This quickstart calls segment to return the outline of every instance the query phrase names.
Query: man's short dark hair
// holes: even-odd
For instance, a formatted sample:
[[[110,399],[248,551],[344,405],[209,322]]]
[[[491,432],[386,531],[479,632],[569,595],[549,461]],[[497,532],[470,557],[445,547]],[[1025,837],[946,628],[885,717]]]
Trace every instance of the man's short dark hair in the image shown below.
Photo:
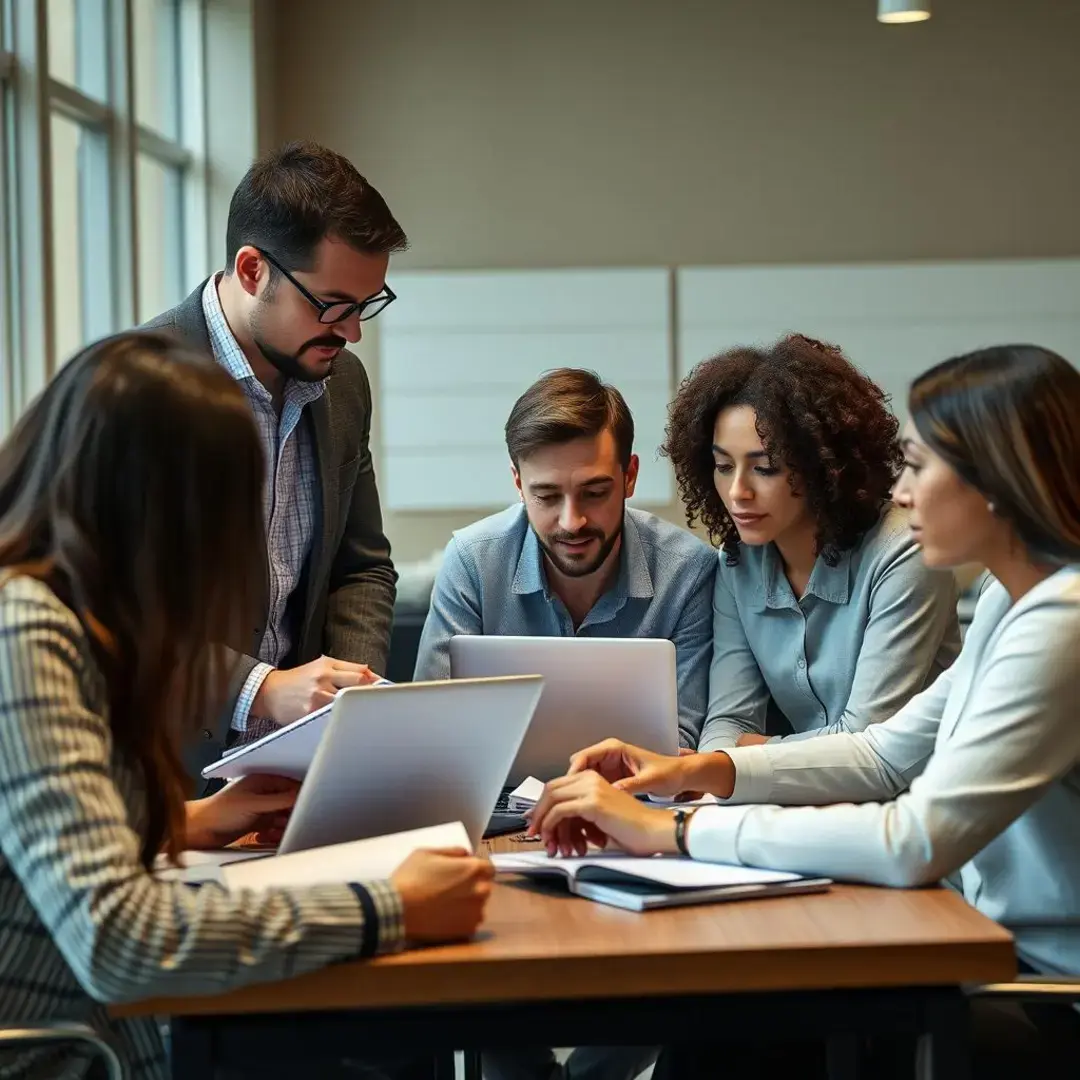
[[[560,368],[547,373],[531,386],[515,403],[505,426],[507,450],[516,469],[519,462],[541,448],[583,437],[595,437],[608,428],[612,431],[622,468],[627,469],[631,458],[634,433],[633,417],[621,393],[614,387],[601,381],[595,373],[584,369]]]
[[[363,254],[388,254],[407,248],[407,236],[377,189],[368,182],[344,156],[313,142],[291,142],[259,159],[250,167],[233,194],[228,217],[226,243],[226,272],[231,272],[238,250],[247,244],[266,250],[288,270],[312,268],[315,248],[325,236],[332,235]]]

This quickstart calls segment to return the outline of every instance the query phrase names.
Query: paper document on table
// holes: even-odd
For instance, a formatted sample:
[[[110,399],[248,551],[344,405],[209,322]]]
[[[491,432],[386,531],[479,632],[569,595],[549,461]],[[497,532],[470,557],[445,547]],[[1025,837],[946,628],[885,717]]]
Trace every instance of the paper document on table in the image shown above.
[[[472,852],[472,847],[466,830],[461,821],[280,855],[262,852],[215,852],[183,853],[194,858],[181,860],[186,864],[183,870],[165,870],[160,876],[193,884],[215,880],[230,890],[298,887],[320,884],[347,883],[388,878],[416,849],[459,848]]]

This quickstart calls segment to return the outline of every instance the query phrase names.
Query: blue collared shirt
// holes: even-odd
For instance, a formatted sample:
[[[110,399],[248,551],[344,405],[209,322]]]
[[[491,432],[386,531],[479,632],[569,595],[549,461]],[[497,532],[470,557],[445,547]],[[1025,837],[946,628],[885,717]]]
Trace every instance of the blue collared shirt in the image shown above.
[[[794,596],[775,545],[740,546],[740,563],[730,567],[721,552],[714,600],[715,640],[707,715],[699,748],[702,752],[732,747],[743,733],[763,733],[770,699],[791,724],[796,739],[838,732],[853,732],[889,718],[951,665],[961,650],[953,573],[928,569],[910,532],[905,511],[891,506],[855,548],[843,553],[835,567],[818,558],[801,600]]]
[[[455,634],[658,638],[672,640],[676,650],[680,744],[695,746],[704,717],[712,643],[712,591],[717,562],[716,552],[685,530],[637,509],[626,508],[618,574],[614,584],[603,594],[575,631],[570,613],[548,586],[541,549],[522,506],[517,505],[453,533],[436,581],[418,653],[415,675],[417,681],[450,677],[449,640]]]

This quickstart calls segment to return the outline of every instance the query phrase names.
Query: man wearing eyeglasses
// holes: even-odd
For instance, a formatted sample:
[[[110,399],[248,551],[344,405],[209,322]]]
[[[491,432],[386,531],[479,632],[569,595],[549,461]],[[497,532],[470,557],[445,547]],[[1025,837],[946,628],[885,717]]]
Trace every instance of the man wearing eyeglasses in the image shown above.
[[[241,655],[227,715],[204,729],[200,744],[187,755],[187,765],[201,790],[198,770],[219,758],[228,744],[254,739],[331,701],[338,689],[370,683],[385,669],[397,578],[384,532],[369,443],[372,406],[370,384],[361,362],[344,348],[361,340],[361,325],[395,300],[386,278],[390,254],[405,248],[407,237],[377,190],[342,156],[312,143],[292,143],[264,157],[251,167],[233,194],[227,225],[225,270],[211,277],[180,305],[150,322],[208,353],[237,379],[250,402],[267,458],[264,503],[267,549],[252,556],[265,560],[265,603],[250,640],[234,643]]]

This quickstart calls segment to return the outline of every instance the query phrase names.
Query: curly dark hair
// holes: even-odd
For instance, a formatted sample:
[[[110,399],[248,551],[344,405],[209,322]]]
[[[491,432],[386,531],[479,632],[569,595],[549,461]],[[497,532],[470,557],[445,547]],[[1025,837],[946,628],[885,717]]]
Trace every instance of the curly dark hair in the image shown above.
[[[897,443],[898,423],[888,408],[888,394],[854,367],[838,347],[794,333],[765,349],[740,347],[699,363],[682,382],[669,410],[664,444],[659,452],[671,459],[689,524],[701,523],[732,565],[739,561],[739,535],[717,492],[714,481],[713,436],[716,417],[726,407],[745,405],[755,409],[757,431],[771,459],[786,464],[793,487],[797,484],[817,525],[817,550],[829,565],[835,565],[841,553],[854,547],[877,521],[902,467],[902,456]]]

